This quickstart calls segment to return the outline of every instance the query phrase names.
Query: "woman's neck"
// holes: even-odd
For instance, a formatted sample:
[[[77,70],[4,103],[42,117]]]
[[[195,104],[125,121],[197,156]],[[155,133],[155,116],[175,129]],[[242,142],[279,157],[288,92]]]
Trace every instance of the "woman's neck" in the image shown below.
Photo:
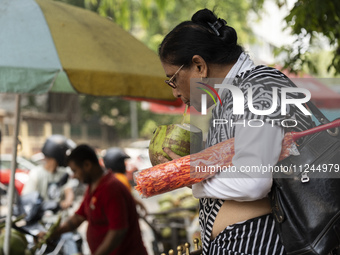
[[[217,64],[210,64],[209,67],[208,77],[211,78],[225,78],[231,69],[234,65],[234,64],[221,65]]]

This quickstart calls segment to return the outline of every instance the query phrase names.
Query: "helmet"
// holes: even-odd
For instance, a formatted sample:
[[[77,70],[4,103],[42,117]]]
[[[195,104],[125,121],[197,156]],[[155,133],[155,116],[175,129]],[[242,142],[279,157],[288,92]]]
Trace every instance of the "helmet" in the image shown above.
[[[44,145],[42,149],[42,153],[47,157],[54,158],[57,162],[59,166],[66,166],[66,157],[69,150],[73,149],[77,146],[76,145],[71,139],[67,139],[65,136],[61,135],[52,135],[46,140]]]
[[[111,169],[114,172],[125,173],[126,170],[125,165],[125,159],[130,158],[122,149],[116,147],[112,147],[112,148],[107,149],[103,158],[104,164],[107,169]]]

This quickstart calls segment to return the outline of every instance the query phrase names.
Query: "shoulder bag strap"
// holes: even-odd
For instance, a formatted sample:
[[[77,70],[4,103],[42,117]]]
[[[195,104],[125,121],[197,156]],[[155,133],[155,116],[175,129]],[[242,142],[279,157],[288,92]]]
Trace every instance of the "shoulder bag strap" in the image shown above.
[[[321,124],[325,124],[330,122],[324,114],[310,101],[309,101],[306,103],[308,107],[311,111],[312,113],[318,120]]]

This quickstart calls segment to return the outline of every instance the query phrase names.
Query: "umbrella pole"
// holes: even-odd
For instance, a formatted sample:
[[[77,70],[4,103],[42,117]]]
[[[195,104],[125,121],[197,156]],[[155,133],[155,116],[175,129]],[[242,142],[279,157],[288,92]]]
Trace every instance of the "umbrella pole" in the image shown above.
[[[11,221],[13,210],[14,191],[15,187],[14,184],[16,167],[17,147],[17,142],[19,130],[20,118],[20,106],[21,96],[18,94],[16,94],[16,101],[15,118],[15,122],[13,138],[12,163],[11,161],[11,174],[9,186],[7,196],[8,194],[7,204],[8,208],[8,212],[6,218],[5,236],[4,245],[4,253],[5,255],[9,255],[10,253],[10,243],[11,231],[12,221]]]
[[[130,109],[131,127],[131,138],[133,139],[137,139],[138,137],[138,123],[137,102],[135,101],[130,101]]]

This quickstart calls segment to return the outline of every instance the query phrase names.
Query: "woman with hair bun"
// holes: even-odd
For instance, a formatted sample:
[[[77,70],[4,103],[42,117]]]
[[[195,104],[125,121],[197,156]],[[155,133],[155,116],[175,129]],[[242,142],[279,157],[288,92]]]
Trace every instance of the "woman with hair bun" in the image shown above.
[[[232,27],[228,26],[226,21],[217,17],[213,12],[207,9],[202,9],[195,13],[190,21],[182,22],[166,35],[159,48],[159,55],[165,72],[169,79],[164,82],[172,88],[174,96],[181,99],[184,103],[201,112],[202,89],[197,94],[196,84],[206,84],[214,88],[214,78],[222,80],[222,84],[231,84],[241,90],[245,99],[243,113],[234,114],[233,109],[237,100],[244,100],[239,97],[232,98],[235,91],[224,88],[216,89],[221,100],[220,104],[216,97],[217,103],[212,110],[212,120],[206,142],[207,147],[211,146],[230,138],[234,138],[235,154],[232,160],[234,172],[221,172],[206,180],[192,186],[193,195],[200,200],[199,216],[203,249],[203,254],[265,254],[274,255],[285,254],[285,250],[275,229],[275,222],[272,215],[268,195],[272,185],[272,175],[270,171],[258,173],[244,170],[264,166],[274,166],[278,161],[285,130],[281,123],[289,116],[296,125],[292,125],[292,131],[300,131],[311,127],[311,120],[292,104],[287,106],[287,115],[281,115],[280,92],[283,87],[296,87],[287,77],[276,69],[263,66],[256,66],[243,49],[237,42],[237,33]],[[172,159],[180,157],[167,148],[163,149]],[[296,98],[300,96],[296,92],[285,96],[289,98]],[[269,110],[273,108],[272,113],[265,115],[258,112]],[[206,100],[208,108],[215,102]],[[216,124],[215,119],[223,119],[223,123]],[[249,90],[253,94],[248,95]],[[278,99],[274,103],[273,98]]]

